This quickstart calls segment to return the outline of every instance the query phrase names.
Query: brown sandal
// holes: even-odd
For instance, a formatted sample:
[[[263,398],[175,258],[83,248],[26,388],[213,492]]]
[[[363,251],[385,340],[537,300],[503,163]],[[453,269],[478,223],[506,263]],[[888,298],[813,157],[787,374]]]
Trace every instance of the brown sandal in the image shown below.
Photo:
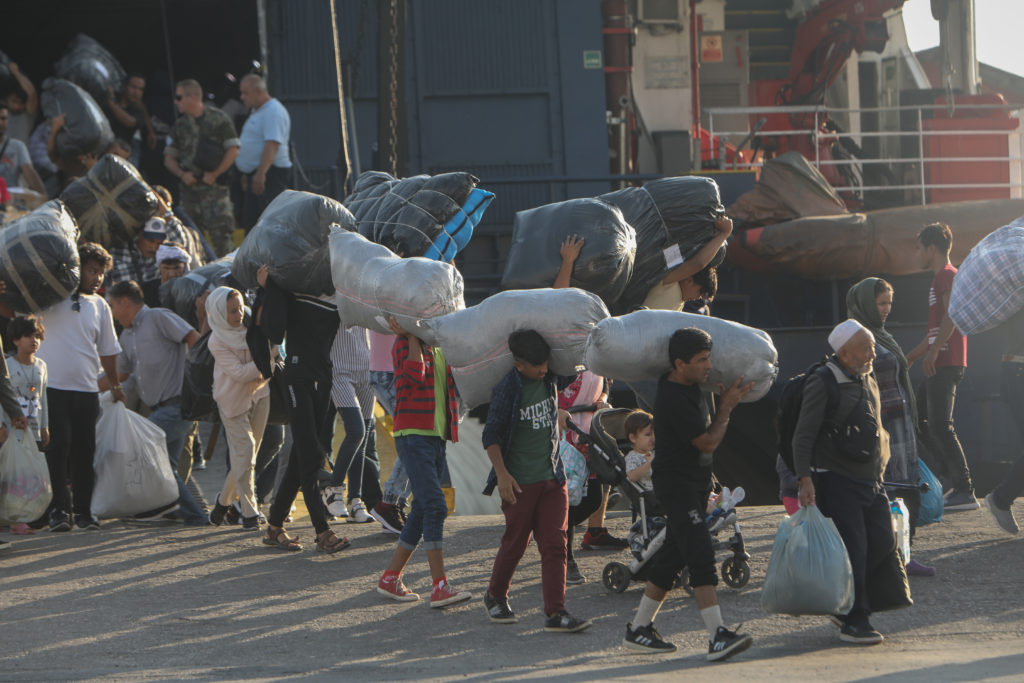
[[[297,538],[293,538],[287,535],[283,527],[276,527],[268,526],[267,531],[267,535],[263,537],[262,542],[266,545],[288,551],[300,551],[303,549]]]
[[[349,539],[345,538],[338,538],[332,530],[329,529],[316,536],[316,545],[318,551],[330,554],[346,549],[351,545]]]

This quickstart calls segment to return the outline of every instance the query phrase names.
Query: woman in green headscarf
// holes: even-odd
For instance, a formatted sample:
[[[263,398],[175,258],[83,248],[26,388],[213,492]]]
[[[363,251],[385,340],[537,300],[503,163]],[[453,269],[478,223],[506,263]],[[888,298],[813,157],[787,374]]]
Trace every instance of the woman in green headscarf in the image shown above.
[[[882,422],[890,437],[890,458],[884,474],[884,481],[918,485],[919,477],[916,432],[917,421],[915,396],[909,376],[909,365],[899,344],[884,325],[892,306],[893,288],[887,281],[872,276],[854,285],[847,293],[848,315],[869,329],[875,337],[876,347],[874,371],[881,399]],[[920,493],[915,490],[899,491],[907,505],[913,535],[920,507]],[[912,559],[906,566],[908,573],[919,575],[934,575],[935,570]]]

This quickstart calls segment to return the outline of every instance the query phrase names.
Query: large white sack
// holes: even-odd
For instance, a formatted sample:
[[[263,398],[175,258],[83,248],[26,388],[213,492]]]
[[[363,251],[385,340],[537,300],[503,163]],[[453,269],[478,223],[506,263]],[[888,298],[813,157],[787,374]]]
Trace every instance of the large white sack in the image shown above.
[[[562,375],[574,375],[582,364],[584,347],[591,331],[598,322],[608,317],[608,310],[598,296],[576,288],[511,290],[493,295],[477,305],[455,313],[423,322],[431,330],[452,369],[458,391],[468,409],[490,401],[493,388],[513,367],[513,360],[507,344],[509,335],[514,331],[532,329],[540,333],[551,347],[552,353],[549,363],[549,371]]]
[[[123,403],[111,401],[106,393],[101,401],[102,413],[96,425],[96,449],[94,465],[96,480],[91,503],[91,513],[99,519],[130,516],[174,503],[179,497],[178,487],[168,458],[165,432],[150,421],[127,409]]]
[[[993,328],[1008,320],[1024,307],[1024,216],[988,235],[973,247],[960,266],[953,282],[948,311],[951,320],[964,335],[981,333]]]
[[[462,275],[450,264],[421,257],[401,258],[386,247],[369,241],[358,233],[332,227],[329,237],[332,276],[340,318],[347,327],[359,326],[379,332],[390,333],[387,318],[393,315],[402,327],[432,345],[436,342],[430,330],[420,321],[441,316],[465,309]]]
[[[707,391],[716,391],[719,383],[729,386],[742,373],[745,382],[756,382],[742,402],[753,402],[764,396],[772,386],[778,371],[778,355],[770,336],[766,332],[734,322],[707,316],[674,311],[642,310],[622,316],[609,318],[600,322],[591,333],[587,343],[584,362],[589,370],[601,376],[630,383],[636,389],[644,383],[654,381],[670,370],[668,350],[669,340],[675,331],[687,327],[696,327],[711,335],[713,344],[711,355],[712,369],[708,381],[702,388]],[[653,401],[650,391],[641,391],[646,400]]]

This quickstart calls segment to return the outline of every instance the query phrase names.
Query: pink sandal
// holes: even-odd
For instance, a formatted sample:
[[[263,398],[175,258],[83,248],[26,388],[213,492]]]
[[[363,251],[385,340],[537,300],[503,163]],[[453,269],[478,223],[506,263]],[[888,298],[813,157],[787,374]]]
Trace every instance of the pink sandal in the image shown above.
[[[35,530],[31,528],[28,524],[24,523],[17,523],[10,526],[10,530],[12,534],[21,535],[31,535],[35,533]]]

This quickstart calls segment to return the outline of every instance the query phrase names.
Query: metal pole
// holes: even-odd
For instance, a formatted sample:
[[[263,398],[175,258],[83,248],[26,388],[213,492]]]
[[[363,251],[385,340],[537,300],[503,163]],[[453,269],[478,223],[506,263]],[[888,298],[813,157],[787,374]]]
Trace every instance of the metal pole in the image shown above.
[[[170,96],[173,100],[176,88],[174,76],[168,26],[166,12],[165,0],[161,0],[160,5],[161,13],[162,29],[167,66],[167,70],[170,83]],[[176,106],[172,106],[175,119],[178,115]]]
[[[919,107],[917,111],[918,122],[919,153],[919,162],[920,172],[919,172],[921,191],[921,204],[926,205],[925,175],[923,145],[923,122],[922,111]]]
[[[346,191],[351,169],[348,136],[348,130],[344,96],[343,80],[340,53],[336,5],[335,0],[330,0],[330,8],[333,46],[340,127],[340,134],[338,156],[338,163],[340,174],[340,184]]]

